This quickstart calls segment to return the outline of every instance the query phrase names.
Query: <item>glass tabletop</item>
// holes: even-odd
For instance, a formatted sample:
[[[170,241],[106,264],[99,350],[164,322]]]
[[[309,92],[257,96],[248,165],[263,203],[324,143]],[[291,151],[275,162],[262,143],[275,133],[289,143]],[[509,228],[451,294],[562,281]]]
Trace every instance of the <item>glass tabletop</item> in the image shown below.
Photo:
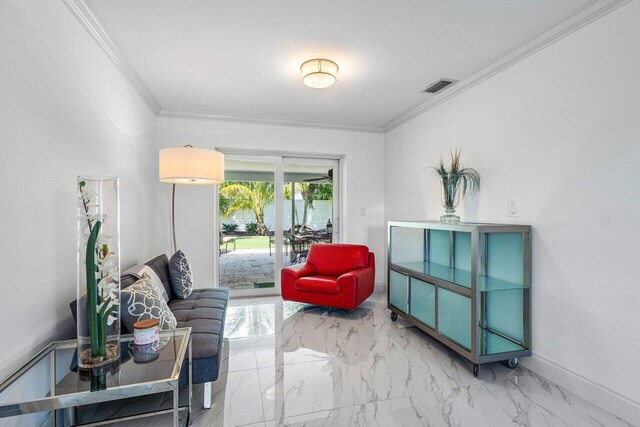
[[[50,401],[54,407],[65,407],[69,403],[92,403],[103,400],[99,395],[105,393],[104,400],[112,400],[120,392],[124,397],[136,395],[123,390],[145,387],[153,393],[153,385],[177,381],[188,349],[191,328],[178,328],[180,329],[160,331],[160,339],[158,352],[150,355],[134,351],[132,334],[121,336],[121,353],[120,360],[110,365],[88,371],[78,370],[76,359],[77,340],[52,343],[11,376],[0,384],[0,416],[8,416],[7,412],[26,413],[22,408],[14,407],[27,402],[41,401]],[[69,398],[69,402],[65,401],[65,397]]]

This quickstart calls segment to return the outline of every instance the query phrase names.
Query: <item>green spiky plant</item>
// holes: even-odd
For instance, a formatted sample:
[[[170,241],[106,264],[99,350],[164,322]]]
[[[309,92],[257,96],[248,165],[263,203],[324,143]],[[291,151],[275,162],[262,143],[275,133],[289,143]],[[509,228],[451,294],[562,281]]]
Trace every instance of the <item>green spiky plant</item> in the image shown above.
[[[448,215],[452,215],[455,210],[458,201],[457,196],[460,195],[462,199],[467,193],[472,193],[478,191],[480,187],[480,175],[475,169],[464,167],[461,158],[461,149],[450,150],[450,161],[447,165],[444,159],[441,155],[434,165],[430,167],[433,172],[441,181],[443,192],[442,202]]]

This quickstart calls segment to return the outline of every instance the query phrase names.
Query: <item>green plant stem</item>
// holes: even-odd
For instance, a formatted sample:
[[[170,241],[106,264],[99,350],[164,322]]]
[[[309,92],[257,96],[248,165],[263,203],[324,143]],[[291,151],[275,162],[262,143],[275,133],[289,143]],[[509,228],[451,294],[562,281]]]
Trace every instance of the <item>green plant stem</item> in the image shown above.
[[[106,346],[107,324],[107,318],[109,314],[110,309],[113,305],[110,303],[104,303],[104,304],[97,317],[98,329],[98,346],[99,352],[98,356],[106,356]]]
[[[87,303],[87,316],[90,341],[93,356],[99,356],[99,337],[97,313],[97,301],[98,293],[96,277],[95,248],[98,234],[101,227],[101,221],[97,221],[92,229],[89,237],[87,243],[85,265],[86,269]]]

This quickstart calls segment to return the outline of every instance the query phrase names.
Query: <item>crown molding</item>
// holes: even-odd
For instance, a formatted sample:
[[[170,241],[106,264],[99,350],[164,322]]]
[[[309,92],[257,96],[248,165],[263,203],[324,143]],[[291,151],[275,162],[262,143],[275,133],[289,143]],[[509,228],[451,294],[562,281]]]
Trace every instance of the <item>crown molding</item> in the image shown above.
[[[261,116],[230,114],[220,114],[208,112],[174,109],[162,109],[159,113],[159,117],[172,118],[234,122],[271,125],[312,128],[327,129],[357,132],[382,134],[384,131],[382,127],[376,127],[353,125],[348,124],[305,120],[298,120]]]
[[[116,67],[139,95],[155,115],[160,114],[161,106],[152,93],[137,74],[127,62],[122,54],[112,40],[84,0],[62,0],[63,2],[97,43]]]
[[[385,133],[390,131],[425,113],[435,107],[475,86],[545,48],[622,6],[630,2],[632,0],[593,0],[574,11],[561,22],[555,25],[541,34],[510,51],[495,61],[469,75],[442,93],[417,106],[386,123],[383,127]]]

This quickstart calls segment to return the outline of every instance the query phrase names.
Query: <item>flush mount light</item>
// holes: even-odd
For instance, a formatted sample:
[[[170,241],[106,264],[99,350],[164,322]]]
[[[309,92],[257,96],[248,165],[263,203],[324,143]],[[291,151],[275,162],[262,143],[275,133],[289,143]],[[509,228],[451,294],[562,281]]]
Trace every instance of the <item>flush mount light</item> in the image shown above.
[[[326,88],[331,86],[336,83],[337,80],[336,75],[339,69],[338,65],[334,62],[326,59],[311,59],[303,63],[300,68],[303,78],[303,83],[307,86],[313,88]]]

